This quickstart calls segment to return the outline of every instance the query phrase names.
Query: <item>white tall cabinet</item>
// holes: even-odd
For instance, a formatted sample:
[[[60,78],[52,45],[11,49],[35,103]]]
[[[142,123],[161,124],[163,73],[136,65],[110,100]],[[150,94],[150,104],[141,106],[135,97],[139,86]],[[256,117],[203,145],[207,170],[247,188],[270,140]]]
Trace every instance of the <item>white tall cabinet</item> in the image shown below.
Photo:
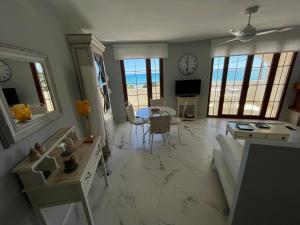
[[[110,98],[109,78],[106,73],[103,57],[103,52],[105,51],[105,47],[93,34],[68,34],[67,37],[68,42],[69,42],[76,71],[79,86],[82,99],[87,99],[91,105],[91,112],[89,117],[89,121],[91,128],[93,134],[102,136],[101,137],[104,155],[105,154],[109,153],[113,143],[115,135],[115,125],[112,112]]]

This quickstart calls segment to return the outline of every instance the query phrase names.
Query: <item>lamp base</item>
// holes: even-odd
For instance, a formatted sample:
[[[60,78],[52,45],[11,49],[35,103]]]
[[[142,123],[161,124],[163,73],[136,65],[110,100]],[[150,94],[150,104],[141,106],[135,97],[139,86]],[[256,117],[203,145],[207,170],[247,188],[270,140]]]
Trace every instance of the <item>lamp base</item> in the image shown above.
[[[94,137],[91,133],[86,139],[85,137],[85,141],[84,139],[83,143],[93,143]]]
[[[61,153],[61,157],[67,157],[71,155],[72,155],[73,151],[73,150],[68,149],[66,150],[65,151]]]

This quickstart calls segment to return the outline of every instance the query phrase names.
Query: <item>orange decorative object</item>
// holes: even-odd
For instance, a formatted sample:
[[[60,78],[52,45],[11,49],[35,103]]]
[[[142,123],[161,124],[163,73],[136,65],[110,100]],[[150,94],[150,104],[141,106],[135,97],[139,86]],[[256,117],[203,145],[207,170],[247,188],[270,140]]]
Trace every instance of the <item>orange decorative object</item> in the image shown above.
[[[11,107],[12,116],[13,115],[15,119],[22,121],[26,121],[31,119],[32,118],[32,114],[30,108],[28,104],[18,104]]]
[[[89,102],[86,100],[78,100],[76,103],[76,108],[78,113],[83,116],[87,116],[90,112],[91,111]]]
[[[88,137],[84,140],[84,143],[93,143],[94,136],[91,134],[91,130],[90,128],[88,116],[91,110],[90,105],[88,101],[89,100],[78,100],[75,105],[76,105],[77,112],[82,116],[84,116],[85,120],[86,128],[88,133]]]

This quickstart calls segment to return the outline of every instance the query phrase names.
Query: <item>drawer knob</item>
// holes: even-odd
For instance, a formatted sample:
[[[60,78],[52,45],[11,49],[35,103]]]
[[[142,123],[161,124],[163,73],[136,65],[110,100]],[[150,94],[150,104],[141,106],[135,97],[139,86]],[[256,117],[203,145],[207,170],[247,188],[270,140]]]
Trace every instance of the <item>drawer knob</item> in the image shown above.
[[[252,134],[249,134],[250,137],[252,137]]]
[[[91,177],[91,173],[89,172],[88,172],[86,177],[85,178],[86,180],[90,178]]]
[[[282,137],[283,140],[285,140],[285,137]]]

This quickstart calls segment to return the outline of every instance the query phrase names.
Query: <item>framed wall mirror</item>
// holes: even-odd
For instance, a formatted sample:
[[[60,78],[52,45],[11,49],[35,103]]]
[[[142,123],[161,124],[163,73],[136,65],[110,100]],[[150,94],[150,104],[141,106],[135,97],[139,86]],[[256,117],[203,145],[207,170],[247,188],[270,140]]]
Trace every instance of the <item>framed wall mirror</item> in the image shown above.
[[[61,109],[54,82],[52,76],[51,70],[47,56],[39,52],[34,51],[11,46],[3,44],[0,44],[0,137],[4,148],[8,148],[12,144],[19,141],[25,137],[41,128],[51,121],[57,118],[61,115]]]

